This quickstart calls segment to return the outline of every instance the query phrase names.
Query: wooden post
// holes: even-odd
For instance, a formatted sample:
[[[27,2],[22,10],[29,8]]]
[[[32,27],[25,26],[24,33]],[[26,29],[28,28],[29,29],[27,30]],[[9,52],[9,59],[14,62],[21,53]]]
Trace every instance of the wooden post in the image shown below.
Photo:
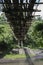
[[[21,39],[21,46],[23,49],[23,41]]]

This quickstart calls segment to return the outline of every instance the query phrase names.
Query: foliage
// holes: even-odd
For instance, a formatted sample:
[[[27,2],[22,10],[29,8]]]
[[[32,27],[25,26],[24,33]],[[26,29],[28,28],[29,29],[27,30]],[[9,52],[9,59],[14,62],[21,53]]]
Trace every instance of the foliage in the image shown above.
[[[17,49],[22,48],[18,45],[16,44],[15,43],[14,48]]]
[[[0,49],[6,50],[4,49],[11,49],[14,45],[14,41],[16,44],[16,39],[15,41],[14,36],[11,28],[7,22],[2,15],[1,17],[0,15],[0,24],[1,22],[0,27]],[[6,22],[6,23],[5,24],[5,22]]]
[[[30,40],[31,44],[31,47],[33,45],[35,47],[43,47],[43,21],[37,21],[33,22],[29,30],[28,31],[27,35]]]

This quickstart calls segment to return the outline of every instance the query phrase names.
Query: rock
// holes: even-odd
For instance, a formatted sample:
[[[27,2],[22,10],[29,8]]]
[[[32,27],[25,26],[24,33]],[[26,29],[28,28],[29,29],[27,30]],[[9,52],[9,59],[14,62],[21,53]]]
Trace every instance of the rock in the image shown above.
[[[12,49],[11,53],[12,52],[14,54],[19,54],[19,49]]]
[[[19,49],[19,54],[25,54],[25,53],[23,49]]]
[[[25,54],[24,50],[21,48],[19,49],[12,49],[11,53],[12,52],[14,54]]]

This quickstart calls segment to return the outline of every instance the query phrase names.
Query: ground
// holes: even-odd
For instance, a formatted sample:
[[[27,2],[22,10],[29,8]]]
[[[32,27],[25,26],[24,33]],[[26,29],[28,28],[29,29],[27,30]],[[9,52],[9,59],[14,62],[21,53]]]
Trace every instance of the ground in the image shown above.
[[[19,54],[13,55],[15,54],[9,54],[4,57],[4,58],[11,59],[23,58],[26,58],[26,54],[28,51],[28,55],[31,57],[37,57],[41,59],[42,57],[43,59],[43,49],[35,49],[25,48],[23,49],[25,54]],[[21,51],[22,51],[22,50],[21,49]]]

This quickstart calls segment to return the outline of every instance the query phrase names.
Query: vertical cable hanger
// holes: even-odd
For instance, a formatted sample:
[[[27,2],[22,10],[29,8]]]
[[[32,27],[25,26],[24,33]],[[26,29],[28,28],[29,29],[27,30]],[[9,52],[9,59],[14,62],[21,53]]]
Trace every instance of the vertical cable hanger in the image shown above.
[[[36,4],[36,8],[35,8],[37,11],[37,7],[40,5],[38,4]],[[40,0],[38,0],[38,2],[39,4]],[[34,14],[35,16],[35,11]]]

